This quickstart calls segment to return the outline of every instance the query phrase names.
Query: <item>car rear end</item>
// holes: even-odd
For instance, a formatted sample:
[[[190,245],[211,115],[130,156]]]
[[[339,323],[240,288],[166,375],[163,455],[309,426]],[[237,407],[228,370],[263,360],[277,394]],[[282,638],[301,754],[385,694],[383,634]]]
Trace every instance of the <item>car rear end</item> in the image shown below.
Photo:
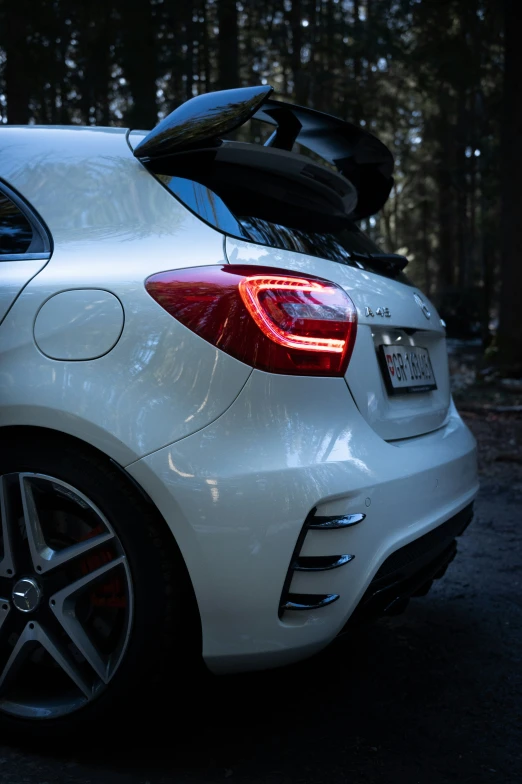
[[[474,441],[451,401],[444,326],[431,303],[406,282],[329,261],[278,252],[277,263],[295,271],[313,273],[338,283],[356,303],[358,316],[357,337],[344,379],[351,400],[342,404],[348,434],[342,434],[350,444],[349,471],[351,484],[356,473],[361,491],[357,504],[319,499],[307,518],[293,554],[282,601],[282,610],[298,611],[319,601],[315,592],[319,583],[324,587],[323,602],[333,601],[330,591],[362,582],[368,584],[354,616],[401,608],[406,597],[427,591],[433,578],[440,576],[455,554],[454,538],[462,533],[472,518],[472,501],[477,489]],[[266,253],[257,254],[253,246],[228,239],[227,252],[237,263],[266,264]],[[328,407],[317,394],[315,405]],[[329,572],[326,580],[317,578],[320,571]],[[364,566],[354,560],[363,555]],[[370,476],[377,484],[367,483]],[[334,577],[330,570],[339,568]],[[364,573],[354,577],[359,568]]]
[[[404,259],[383,252],[343,213],[350,201],[350,188],[327,168],[324,175],[298,154],[231,142],[214,148],[141,158],[145,166],[174,197],[223,236],[227,266],[160,271],[145,284],[160,306],[202,338],[254,368],[229,409],[208,426],[133,463],[127,469],[154,499],[173,531],[188,530],[180,545],[189,565],[201,616],[204,658],[214,671],[231,671],[286,663],[313,653],[363,617],[401,610],[410,596],[426,593],[434,578],[440,577],[455,555],[455,540],[470,523],[477,482],[475,442],[451,401],[444,327],[433,305],[403,275]],[[313,315],[283,297],[284,286],[332,286],[353,304],[350,350],[343,364],[270,364],[254,339],[246,339],[235,309],[249,310],[241,292],[261,280],[294,327],[311,319],[307,340],[319,340],[321,320],[333,319],[316,300]],[[206,298],[222,305],[209,305],[203,315],[192,310],[194,301]],[[279,318],[260,298],[261,319]],[[128,140],[136,153],[145,135],[132,132]],[[230,318],[214,315],[228,301]]]
[[[443,424],[427,434],[385,441],[362,415],[344,378],[300,377],[254,370],[235,401],[216,421],[201,430],[128,466],[127,470],[152,497],[178,539],[190,571],[202,621],[204,658],[214,671],[260,668],[287,663],[318,651],[344,630],[352,615],[374,614],[429,586],[430,580],[440,575],[454,555],[454,540],[470,520],[472,503],[477,490],[475,442],[451,403]]]
[[[1,264],[7,265],[0,328],[0,423],[3,440],[0,543],[2,582],[0,723],[29,735],[76,732],[75,720],[113,721],[125,705],[137,713],[162,683],[167,670],[185,675],[199,648],[199,620],[204,659],[216,673],[285,664],[316,652],[363,618],[402,609],[410,596],[424,593],[455,556],[455,541],[470,520],[477,483],[474,441],[451,402],[443,327],[433,307],[404,277],[405,258],[381,252],[357,227],[357,220],[378,211],[391,189],[390,154],[374,137],[337,119],[267,100],[267,87],[195,98],[170,116],[151,134],[88,128],[4,128],[1,138],[9,152],[0,165]],[[261,100],[260,118],[277,126],[266,147],[222,140],[222,130],[256,112]],[[292,152],[299,139],[328,164]]]

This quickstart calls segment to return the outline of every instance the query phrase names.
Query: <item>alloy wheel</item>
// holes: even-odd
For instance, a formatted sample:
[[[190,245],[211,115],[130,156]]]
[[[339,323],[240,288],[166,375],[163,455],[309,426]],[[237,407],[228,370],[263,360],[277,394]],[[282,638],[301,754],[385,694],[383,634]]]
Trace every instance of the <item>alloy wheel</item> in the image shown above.
[[[105,690],[120,665],[129,641],[133,612],[133,597],[131,575],[123,547],[116,533],[102,512],[82,492],[63,481],[45,474],[24,472],[0,476],[1,547],[0,574],[0,711],[15,716],[37,719],[57,717],[82,708]]]

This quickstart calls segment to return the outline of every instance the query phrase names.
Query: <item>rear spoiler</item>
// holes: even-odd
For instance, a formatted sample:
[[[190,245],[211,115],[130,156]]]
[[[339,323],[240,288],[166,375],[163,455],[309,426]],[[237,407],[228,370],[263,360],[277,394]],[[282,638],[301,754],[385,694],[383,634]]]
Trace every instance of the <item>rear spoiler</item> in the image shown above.
[[[387,147],[369,132],[333,116],[306,108],[274,100],[270,96],[274,89],[269,86],[254,86],[203,94],[189,100],[176,109],[160,122],[135,148],[134,155],[141,160],[157,159],[176,153],[219,145],[223,136],[239,127],[252,118],[271,124],[275,129],[265,146],[291,151],[295,142],[305,147],[332,165],[355,186],[358,194],[357,204],[350,217],[357,221],[379,211],[387,200],[393,185],[393,156]]]

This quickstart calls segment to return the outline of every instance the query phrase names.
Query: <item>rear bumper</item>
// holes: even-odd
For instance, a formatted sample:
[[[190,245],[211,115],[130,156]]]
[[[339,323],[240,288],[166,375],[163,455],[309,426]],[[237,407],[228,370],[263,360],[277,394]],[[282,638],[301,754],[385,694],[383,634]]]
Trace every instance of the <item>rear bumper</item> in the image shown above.
[[[238,398],[225,414],[201,431],[129,465],[127,470],[151,496],[173,531],[192,578],[202,622],[204,658],[211,669],[222,672],[275,666],[302,658],[324,647],[343,629],[388,556],[454,517],[471,503],[477,490],[475,441],[453,407],[443,428],[425,436],[387,444],[372,430],[359,413],[343,379],[293,378],[254,371]],[[283,590],[295,595],[339,595],[338,600],[318,609],[279,612]],[[359,524],[328,530],[312,529],[303,537],[304,522],[313,509],[319,518],[366,515]],[[299,556],[305,564],[324,563],[325,556],[354,555],[336,569],[310,571],[289,570],[299,541]]]
[[[473,517],[473,502],[451,518],[422,536],[392,553],[381,566],[373,578],[341,634],[355,623],[384,614],[394,615],[402,611],[411,597],[426,595],[433,581],[442,577],[457,553],[456,537],[460,536],[470,523]]]

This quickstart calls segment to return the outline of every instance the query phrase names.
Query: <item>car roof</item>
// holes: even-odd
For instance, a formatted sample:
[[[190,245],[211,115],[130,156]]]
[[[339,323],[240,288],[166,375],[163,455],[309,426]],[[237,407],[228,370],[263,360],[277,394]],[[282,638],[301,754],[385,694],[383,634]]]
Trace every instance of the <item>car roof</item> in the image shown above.
[[[107,161],[116,158],[134,158],[126,140],[128,129],[73,126],[0,125],[0,177],[13,187],[20,190],[31,189],[31,181],[45,173],[49,177],[55,172],[61,171],[63,177],[64,166],[70,169],[86,167],[93,161]],[[26,198],[31,199],[31,195],[26,193]]]
[[[45,156],[54,158],[55,156],[84,158],[93,155],[102,155],[104,148],[112,153],[119,148],[129,151],[125,140],[129,129],[91,126],[12,125],[0,125],[0,176],[7,177],[10,172],[21,163]]]
[[[127,128],[104,126],[86,126],[69,124],[63,125],[35,124],[0,124],[0,132],[4,133],[15,130],[32,131],[46,131],[51,130],[58,131],[63,130],[81,132],[106,132],[119,134],[123,134],[127,133]]]
[[[115,205],[130,201],[130,195],[137,186],[137,181],[145,178],[154,181],[137,160],[127,142],[128,129],[72,126],[4,126],[0,130],[0,178],[29,202],[57,238],[69,228],[79,230],[87,226],[101,228],[110,221],[131,224],[137,216],[123,215],[115,216]]]

